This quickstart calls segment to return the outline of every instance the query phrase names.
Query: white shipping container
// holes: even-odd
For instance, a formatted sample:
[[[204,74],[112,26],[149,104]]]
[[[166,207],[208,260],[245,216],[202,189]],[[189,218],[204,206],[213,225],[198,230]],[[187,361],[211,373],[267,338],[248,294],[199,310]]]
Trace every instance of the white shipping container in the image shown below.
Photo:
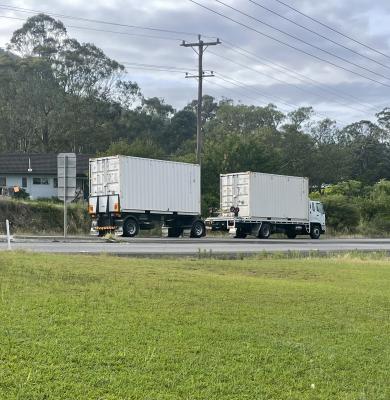
[[[179,214],[198,215],[201,211],[200,174],[200,165],[167,161],[125,156],[114,156],[90,159],[90,197],[96,196],[119,195],[121,211],[143,212],[148,211],[152,213],[171,213],[175,212]]]
[[[308,220],[309,216],[309,186],[307,178],[251,172],[238,173],[224,174],[220,176],[220,200],[222,213],[227,214],[232,206],[240,208],[239,216],[245,218],[255,218],[264,219],[268,218],[277,219]]]

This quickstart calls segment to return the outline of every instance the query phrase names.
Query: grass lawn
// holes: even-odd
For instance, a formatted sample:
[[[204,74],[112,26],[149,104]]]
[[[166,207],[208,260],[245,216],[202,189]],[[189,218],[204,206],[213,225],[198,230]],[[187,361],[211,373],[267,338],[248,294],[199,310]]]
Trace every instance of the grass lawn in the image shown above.
[[[345,258],[323,259],[284,259],[230,261],[216,260],[153,260],[78,256],[61,256],[2,252],[0,260],[0,399],[151,399],[276,399],[355,399],[390,400],[390,261]]]

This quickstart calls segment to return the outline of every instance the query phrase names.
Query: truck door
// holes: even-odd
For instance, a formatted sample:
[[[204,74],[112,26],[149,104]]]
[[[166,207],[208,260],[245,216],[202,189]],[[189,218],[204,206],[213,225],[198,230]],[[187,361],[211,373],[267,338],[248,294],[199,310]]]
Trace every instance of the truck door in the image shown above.
[[[321,225],[325,225],[325,216],[322,204],[319,202],[310,201],[310,222],[313,223],[317,223]]]

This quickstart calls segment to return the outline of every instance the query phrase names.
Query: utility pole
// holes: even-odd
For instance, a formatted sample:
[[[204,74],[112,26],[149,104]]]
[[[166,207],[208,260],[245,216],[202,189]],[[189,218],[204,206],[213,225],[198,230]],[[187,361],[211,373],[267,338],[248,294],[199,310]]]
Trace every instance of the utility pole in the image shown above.
[[[188,43],[183,40],[181,46],[186,47],[191,47],[198,55],[198,75],[190,75],[186,72],[186,78],[198,78],[198,92],[197,115],[197,149],[196,147],[197,162],[200,166],[201,163],[202,143],[202,108],[203,86],[203,78],[215,76],[214,75],[212,70],[211,73],[207,74],[203,70],[203,55],[207,47],[217,45],[222,43],[218,38],[216,42],[205,42],[201,39],[201,35],[198,35],[198,42],[192,43]]]

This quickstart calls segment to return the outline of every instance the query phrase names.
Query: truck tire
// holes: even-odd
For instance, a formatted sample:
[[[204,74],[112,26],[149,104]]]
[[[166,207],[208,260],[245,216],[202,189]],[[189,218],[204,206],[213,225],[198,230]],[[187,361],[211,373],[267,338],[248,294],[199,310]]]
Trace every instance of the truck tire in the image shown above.
[[[200,220],[196,220],[192,225],[190,237],[193,238],[200,238],[204,236],[205,236],[206,231],[204,223]]]
[[[123,226],[123,236],[126,237],[135,237],[139,232],[139,226],[138,221],[134,218],[130,218],[132,217],[125,219]]]
[[[236,233],[234,237],[234,238],[245,239],[247,236],[248,235],[241,230],[242,229],[237,229]]]
[[[286,234],[289,239],[295,239],[297,235],[297,234],[295,230],[295,228],[293,229],[288,229],[286,230]]]
[[[172,228],[168,228],[168,237],[171,238],[178,238],[182,233],[182,229],[181,229],[177,227],[170,227]]]
[[[263,223],[260,228],[259,232],[258,237],[262,239],[267,239],[270,237],[271,233],[271,228],[270,224],[266,223]]]
[[[315,239],[316,240],[320,238],[321,234],[321,230],[319,225],[317,224],[316,224],[311,227],[310,235],[311,239]]]

